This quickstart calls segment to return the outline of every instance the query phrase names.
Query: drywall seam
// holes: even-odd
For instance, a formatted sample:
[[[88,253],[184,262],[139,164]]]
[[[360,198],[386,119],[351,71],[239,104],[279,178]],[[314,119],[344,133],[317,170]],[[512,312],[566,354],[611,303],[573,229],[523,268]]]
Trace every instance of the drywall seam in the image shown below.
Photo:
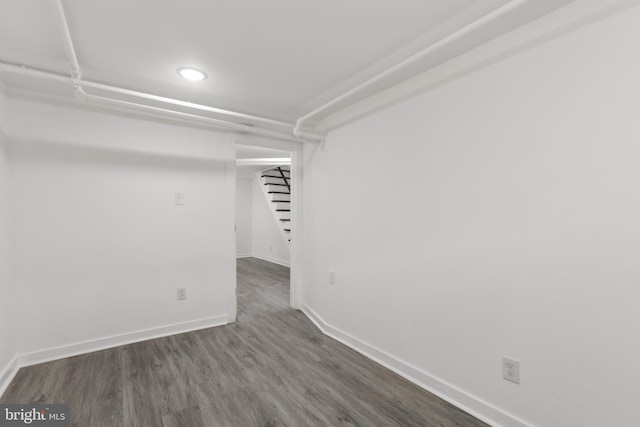
[[[531,425],[495,406],[449,383],[403,361],[327,323],[308,306],[303,303],[302,308],[303,313],[326,335],[357,351],[367,357],[424,389],[479,419],[495,427],[531,427]]]

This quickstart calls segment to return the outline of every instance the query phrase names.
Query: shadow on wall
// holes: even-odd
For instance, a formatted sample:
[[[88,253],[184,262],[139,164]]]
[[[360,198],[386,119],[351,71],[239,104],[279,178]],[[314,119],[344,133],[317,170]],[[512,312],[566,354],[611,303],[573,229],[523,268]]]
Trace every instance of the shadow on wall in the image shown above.
[[[30,159],[35,161],[58,162],[62,163],[67,162],[137,168],[144,167],[148,168],[167,169],[214,172],[218,171],[222,174],[226,173],[226,168],[230,159],[212,157],[192,156],[133,149],[125,149],[101,146],[76,144],[65,142],[38,141],[21,139],[12,139],[10,143],[10,151],[11,155]]]

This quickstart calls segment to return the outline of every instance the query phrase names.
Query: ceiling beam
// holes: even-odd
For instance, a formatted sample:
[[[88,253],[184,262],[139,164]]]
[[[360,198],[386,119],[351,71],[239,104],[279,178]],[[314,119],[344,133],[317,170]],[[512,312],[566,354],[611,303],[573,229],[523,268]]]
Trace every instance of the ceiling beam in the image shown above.
[[[236,159],[236,166],[254,166],[261,165],[268,166],[287,165],[291,165],[291,158],[249,158],[245,159]]]
[[[70,65],[72,78],[76,81],[81,79],[82,72],[78,61],[73,42],[66,17],[63,5],[61,0],[56,0],[56,7],[58,14],[58,21],[64,40],[65,49]]]
[[[296,142],[318,142],[317,140],[294,136],[291,132],[284,131],[282,132],[211,117],[145,104],[108,97],[101,96],[87,93],[81,88],[87,81],[81,80],[79,85],[74,88],[79,100],[86,102],[90,102],[121,111],[132,112],[136,110],[142,110],[152,113],[157,117],[170,116],[181,121],[192,123],[197,122],[218,130],[230,131],[267,137],[282,140]],[[77,82],[70,76],[37,69],[21,65],[0,61],[0,73],[10,73],[52,82],[66,84],[76,84]]]
[[[324,140],[324,135],[312,132],[299,132],[294,137],[293,133],[294,123],[285,122],[268,118],[180,100],[90,81],[84,80],[71,35],[63,5],[61,0],[57,0],[58,21],[62,33],[64,45],[70,65],[71,75],[67,76],[44,70],[35,69],[24,65],[0,61],[0,71],[8,72],[67,84],[71,82],[77,98],[84,101],[92,99],[104,103],[117,104],[121,107],[143,108],[157,112],[174,115],[180,117],[206,121],[211,124],[225,129],[299,142],[320,142]],[[112,96],[102,96],[86,93],[85,88],[93,89],[115,95],[122,95],[160,103],[176,107],[180,107],[219,115],[230,119],[215,118],[197,114],[192,114],[170,108],[163,108],[142,103],[126,101]],[[278,131],[253,125],[255,123],[282,129]],[[240,123],[231,119],[244,120],[251,123]]]
[[[511,1],[443,38],[378,74],[329,101],[312,111],[301,117],[297,120],[293,130],[294,135],[301,135],[301,128],[305,122],[336,105],[350,98],[378,82],[389,77],[427,57],[440,49],[461,38],[468,35],[489,23],[513,11],[532,0],[511,0]]]

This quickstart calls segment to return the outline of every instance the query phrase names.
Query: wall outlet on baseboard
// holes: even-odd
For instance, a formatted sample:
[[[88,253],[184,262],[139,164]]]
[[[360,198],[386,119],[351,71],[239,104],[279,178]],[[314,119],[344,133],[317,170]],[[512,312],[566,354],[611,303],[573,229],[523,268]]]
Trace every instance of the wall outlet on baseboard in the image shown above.
[[[336,284],[336,280],[335,273],[334,271],[330,271],[329,274],[329,282],[331,285],[335,285]]]
[[[186,288],[177,288],[177,300],[186,300]]]
[[[520,382],[520,376],[519,361],[505,356],[502,356],[502,365],[503,379],[519,384]]]

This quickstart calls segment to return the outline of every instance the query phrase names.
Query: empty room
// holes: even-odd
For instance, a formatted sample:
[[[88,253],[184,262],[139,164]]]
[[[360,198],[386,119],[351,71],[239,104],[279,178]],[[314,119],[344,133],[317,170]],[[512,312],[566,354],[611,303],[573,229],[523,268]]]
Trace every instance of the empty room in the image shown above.
[[[640,54],[640,0],[210,0],[0,0],[0,426],[363,426],[640,427]]]

